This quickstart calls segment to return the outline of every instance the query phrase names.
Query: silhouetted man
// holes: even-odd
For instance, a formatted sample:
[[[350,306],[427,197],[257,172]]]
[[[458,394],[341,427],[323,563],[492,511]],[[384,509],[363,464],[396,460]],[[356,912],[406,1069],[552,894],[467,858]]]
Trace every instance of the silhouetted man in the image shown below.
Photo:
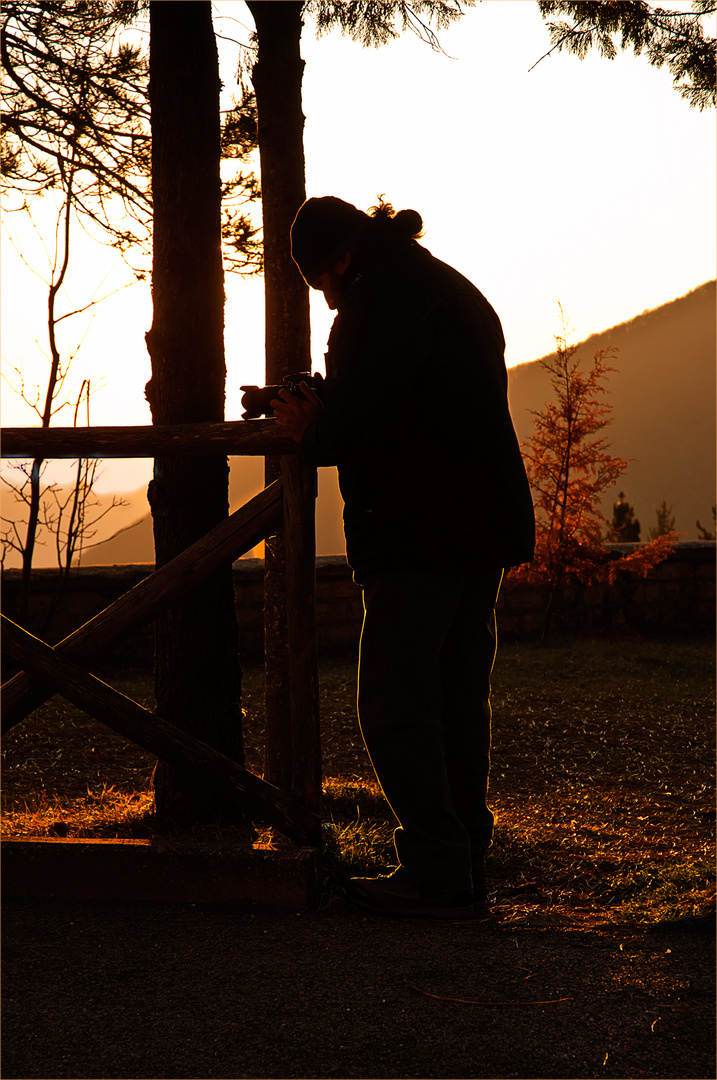
[[[309,199],[298,212],[291,231],[292,255],[308,285],[321,290],[336,315],[329,338],[325,380],[316,393],[304,384],[303,400],[283,389],[272,403],[279,428],[299,442],[306,458],[318,466],[337,465],[343,499],[347,558],[364,593],[365,614],[360,647],[358,713],[363,736],[380,784],[400,824],[394,835],[398,865],[389,875],[352,879],[348,896],[366,909],[388,914],[464,918],[487,900],[483,857],[492,840],[493,815],[487,805],[491,721],[490,681],[496,646],[494,609],[504,569],[533,559],[534,521],[530,492],[508,408],[503,335],[499,319],[487,300],[468,280],[416,243],[423,224],[416,210],[395,212],[385,203],[366,214],[338,198]]]

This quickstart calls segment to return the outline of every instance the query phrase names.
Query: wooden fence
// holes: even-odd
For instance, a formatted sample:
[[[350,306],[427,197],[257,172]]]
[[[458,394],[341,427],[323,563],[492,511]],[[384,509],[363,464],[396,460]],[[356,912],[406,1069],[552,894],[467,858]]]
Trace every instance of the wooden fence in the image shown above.
[[[300,458],[296,444],[278,433],[273,420],[144,427],[38,428],[4,429],[2,458],[40,459],[59,458],[164,457],[176,455],[278,455],[281,466],[281,477],[196,542],[52,648],[2,615],[3,649],[23,669],[2,685],[2,731],[8,730],[56,692],[158,757],[211,776],[229,801],[238,801],[294,840],[318,844],[320,834],[321,776],[315,612],[315,470]],[[86,665],[110,646],[150,622],[225,562],[232,562],[283,525],[286,551],[287,644],[290,660],[291,722],[286,728],[286,753],[292,763],[292,795],[280,790],[116,691],[90,674]],[[266,718],[277,731],[283,718]]]

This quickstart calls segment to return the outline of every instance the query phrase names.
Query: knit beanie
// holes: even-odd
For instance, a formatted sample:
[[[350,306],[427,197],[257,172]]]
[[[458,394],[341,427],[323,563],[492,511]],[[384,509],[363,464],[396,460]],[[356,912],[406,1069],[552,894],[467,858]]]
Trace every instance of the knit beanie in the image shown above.
[[[371,221],[368,215],[351,204],[335,197],[327,196],[308,199],[300,208],[291,227],[291,254],[307,284],[312,286],[323,273],[332,268],[359,239]]]

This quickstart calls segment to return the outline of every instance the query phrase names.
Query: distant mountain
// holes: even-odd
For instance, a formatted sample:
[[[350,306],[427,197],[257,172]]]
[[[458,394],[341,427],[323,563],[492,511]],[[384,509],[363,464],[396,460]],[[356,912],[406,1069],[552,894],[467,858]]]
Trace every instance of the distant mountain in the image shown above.
[[[131,562],[154,562],[154,555],[152,521],[144,488],[123,497],[129,500],[134,511],[135,526],[83,552],[82,565],[118,565]],[[234,510],[263,489],[263,457],[235,457],[230,459],[230,509]],[[260,552],[256,548],[248,552],[247,556],[257,556]]]
[[[655,524],[657,507],[665,500],[672,509],[678,530],[686,534],[685,539],[697,539],[696,519],[709,527],[717,482],[715,464],[716,425],[715,421],[716,283],[712,281],[673,301],[585,340],[577,353],[588,363],[596,351],[610,347],[619,350],[612,364],[617,370],[608,383],[614,419],[606,433],[613,453],[631,461],[619,484],[608,493],[602,510],[608,518],[619,491],[624,491],[642,525],[642,539],[647,539],[649,528]],[[128,505],[113,511],[105,520],[105,535],[122,531],[83,552],[83,565],[153,562],[152,528],[145,488],[121,495]],[[526,439],[532,430],[531,410],[539,410],[552,394],[548,375],[538,360],[509,369],[509,395],[511,411],[520,440]],[[334,469],[319,469],[319,497],[317,503],[317,554],[324,555],[343,553],[342,504]],[[232,511],[263,488],[263,458],[230,458],[230,507]],[[39,549],[36,565],[54,565],[51,550]],[[10,516],[12,508],[6,499],[3,514]],[[260,555],[261,547],[246,554]],[[19,565],[10,558],[5,565]]]
[[[684,539],[697,539],[696,519],[712,529],[711,508],[715,501],[716,476],[715,459],[716,433],[715,410],[716,388],[716,283],[712,281],[673,301],[585,340],[576,355],[588,363],[598,350],[613,347],[619,351],[610,365],[616,369],[607,383],[610,393],[606,400],[613,406],[612,423],[605,433],[612,453],[630,461],[618,484],[608,492],[602,510],[609,519],[619,492],[623,490],[641,524],[643,541],[648,538],[649,528],[656,524],[656,510],[664,499],[672,509],[678,531],[686,533]],[[521,441],[533,430],[530,410],[539,410],[552,394],[548,374],[538,360],[509,369],[509,405]]]
[[[87,550],[82,556],[83,565],[118,565],[131,562],[154,562],[152,524],[145,489],[122,496],[129,501],[129,507],[112,513],[122,513],[131,527],[102,543]],[[345,552],[342,522],[342,503],[335,469],[323,468],[319,470],[319,496],[316,509],[317,523],[317,554],[325,555]],[[234,511],[264,488],[263,472],[264,468],[263,458],[251,457],[231,457],[230,462],[230,509]],[[247,553],[245,557],[257,557],[263,554],[263,543]],[[114,517],[114,530],[120,527],[119,517]]]

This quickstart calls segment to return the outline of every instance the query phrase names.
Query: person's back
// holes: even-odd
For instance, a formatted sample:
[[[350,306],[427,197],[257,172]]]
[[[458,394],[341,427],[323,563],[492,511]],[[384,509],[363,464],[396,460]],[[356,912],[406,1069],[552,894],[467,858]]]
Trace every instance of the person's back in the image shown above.
[[[437,554],[454,561],[498,552],[508,566],[530,558],[534,539],[532,503],[508,407],[503,335],[499,319],[490,304],[471,282],[416,243],[400,252],[357,259],[332,330],[327,357],[326,415],[317,422],[314,443],[317,460],[337,463],[344,500],[348,557],[360,581],[365,570],[396,563],[417,563]]]

